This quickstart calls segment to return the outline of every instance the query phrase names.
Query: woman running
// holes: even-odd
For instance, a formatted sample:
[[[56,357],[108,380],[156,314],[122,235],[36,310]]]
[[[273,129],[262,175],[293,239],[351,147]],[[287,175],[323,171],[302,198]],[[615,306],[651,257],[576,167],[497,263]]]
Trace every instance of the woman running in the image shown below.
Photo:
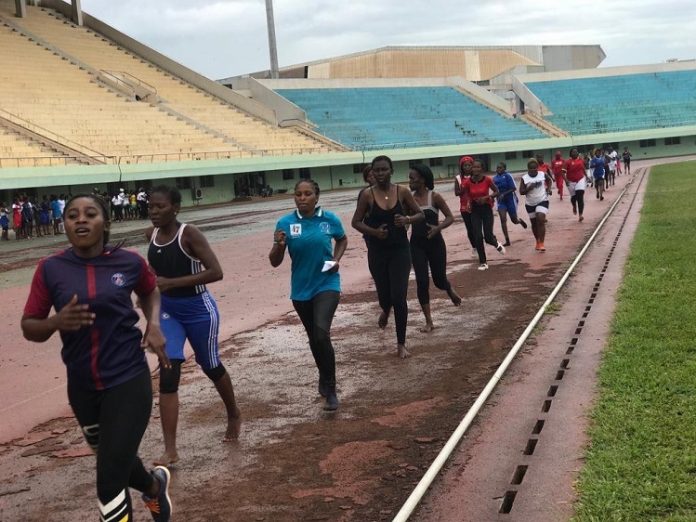
[[[295,185],[295,202],[297,210],[281,218],[276,225],[273,244],[268,257],[273,268],[279,266],[284,258],[286,246],[292,261],[291,270],[291,299],[307,333],[311,350],[319,372],[318,392],[326,401],[323,409],[334,412],[339,406],[336,389],[335,355],[330,336],[330,329],[340,298],[340,286],[339,263],[347,247],[347,238],[340,219],[334,213],[326,211],[317,205],[320,191],[318,184],[310,179],[303,179]]]
[[[554,179],[557,189],[560,200],[563,200],[563,189],[565,182],[563,174],[563,170],[565,165],[565,161],[562,157],[561,151],[556,151],[554,158],[551,163],[550,169]]]
[[[148,474],[136,453],[149,420],[152,404],[152,386],[150,373],[143,349],[149,348],[158,356],[161,366],[167,368],[170,364],[163,350],[165,342],[159,323],[160,297],[154,276],[138,254],[108,244],[110,221],[108,213],[101,200],[93,195],[79,195],[69,200],[65,208],[65,230],[71,247],[40,262],[34,276],[21,324],[25,339],[37,342],[45,342],[58,330],[63,344],[62,358],[67,367],[69,402],[86,440],[96,455],[97,489],[100,520],[133,520],[129,487],[141,491],[155,521],[169,521],[172,509],[168,493],[170,471],[160,465]],[[134,291],[138,295],[147,324],[144,335],[136,326],[138,315],[133,306],[131,295]],[[52,306],[57,312],[49,316]]]
[[[513,224],[519,224],[522,228],[527,229],[527,223],[517,216],[517,205],[518,201],[517,194],[517,187],[511,174],[507,170],[506,162],[500,162],[496,168],[496,174],[493,178],[494,183],[499,192],[497,200],[497,207],[503,233],[505,238],[504,247],[510,246],[510,242],[507,225],[507,215]]]
[[[462,181],[461,192],[467,194],[471,203],[471,220],[475,243],[479,260],[478,270],[488,270],[484,242],[494,246],[499,253],[505,254],[505,247],[498,241],[493,232],[494,219],[492,210],[493,198],[499,197],[499,192],[491,177],[484,175],[482,162],[476,159],[472,165],[472,175]]]
[[[408,281],[411,268],[410,246],[405,226],[424,220],[424,216],[408,188],[390,183],[394,168],[391,159],[386,156],[378,156],[372,160],[372,170],[376,184],[361,193],[351,224],[353,228],[368,236],[368,266],[376,286],[381,313],[378,320],[378,325],[381,329],[386,327],[391,309],[394,309],[397,343],[397,354],[401,359],[409,356],[406,346],[406,327],[408,314],[407,297]],[[364,223],[364,217],[369,211],[370,225]]]
[[[600,200],[604,200],[604,195],[603,197],[606,177],[606,163],[601,151],[598,147],[594,152],[594,156],[590,162],[590,166],[596,190],[596,198]]]
[[[624,150],[622,154],[622,160],[624,165],[624,169],[626,173],[626,174],[630,175],[631,171],[630,172],[630,167],[631,159],[632,155],[628,148],[629,147],[624,147]]]
[[[223,442],[238,439],[241,423],[241,416],[235,400],[232,382],[219,356],[218,336],[219,330],[219,314],[215,300],[207,290],[206,285],[222,279],[223,273],[218,260],[205,237],[197,227],[179,222],[177,218],[181,202],[181,194],[175,187],[159,186],[152,190],[149,205],[149,213],[153,226],[146,231],[146,236],[150,243],[148,250],[148,260],[157,277],[157,285],[162,294],[161,325],[166,341],[166,352],[171,362],[171,368],[160,368],[160,396],[159,407],[165,448],[163,455],[156,460],[156,464],[175,464],[179,459],[176,440],[179,409],[178,390],[182,365],[185,361],[184,344],[188,340],[195,354],[195,360],[214,385],[226,408],[227,424]]]
[[[442,196],[434,190],[434,178],[431,169],[424,165],[414,165],[409,174],[409,185],[413,193],[414,199],[425,215],[424,221],[414,223],[410,240],[411,256],[416,279],[418,299],[426,320],[426,325],[419,331],[428,333],[434,329],[430,308],[429,289],[429,267],[434,285],[439,289],[446,291],[453,304],[458,307],[461,303],[461,298],[456,292],[448,280],[446,274],[446,247],[441,231],[451,225],[454,220],[450,209]],[[444,220],[440,224],[438,217],[440,211],[444,214]]]
[[[582,222],[584,219],[583,215],[584,209],[584,195],[586,188],[586,184],[585,163],[583,159],[579,157],[578,150],[574,148],[570,150],[570,157],[567,161],[563,170],[563,176],[567,187],[571,196],[571,203],[574,215],[578,215],[578,221]]]
[[[532,231],[536,240],[536,244],[535,249],[539,252],[545,252],[546,216],[549,210],[549,202],[546,184],[553,181],[549,174],[538,171],[538,165],[537,160],[533,159],[528,162],[528,172],[521,178],[519,193],[526,196],[525,206],[530,218]]]
[[[478,256],[475,241],[475,236],[471,218],[471,202],[467,192],[462,192],[461,187],[464,180],[471,176],[474,159],[470,156],[462,156],[459,161],[459,165],[460,173],[455,177],[454,186],[454,195],[460,198],[460,212],[467,231],[467,238],[471,246],[473,256]]]

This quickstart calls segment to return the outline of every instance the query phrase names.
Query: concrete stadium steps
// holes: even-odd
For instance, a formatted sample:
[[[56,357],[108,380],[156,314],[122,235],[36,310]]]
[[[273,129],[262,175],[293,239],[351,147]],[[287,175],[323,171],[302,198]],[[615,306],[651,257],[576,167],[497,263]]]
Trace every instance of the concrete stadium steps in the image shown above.
[[[123,71],[147,83],[155,88],[162,104],[169,106],[172,110],[200,123],[205,127],[227,136],[242,149],[253,151],[288,150],[302,150],[306,152],[328,152],[334,149],[326,144],[291,129],[274,127],[205,92],[179,79],[87,28],[77,26],[57,12],[49,9],[28,6],[28,16],[23,19],[15,19],[16,23],[50,42],[58,48],[99,70],[115,72]]]
[[[65,154],[46,146],[18,133],[0,126],[0,168],[5,167],[33,167],[78,164],[82,163]]]
[[[173,152],[230,151],[234,147],[189,125],[146,103],[132,101],[99,84],[93,75],[7,26],[1,25],[0,30],[0,48],[4,49],[0,56],[0,96],[5,110],[68,139],[107,156],[129,156],[159,152]]]

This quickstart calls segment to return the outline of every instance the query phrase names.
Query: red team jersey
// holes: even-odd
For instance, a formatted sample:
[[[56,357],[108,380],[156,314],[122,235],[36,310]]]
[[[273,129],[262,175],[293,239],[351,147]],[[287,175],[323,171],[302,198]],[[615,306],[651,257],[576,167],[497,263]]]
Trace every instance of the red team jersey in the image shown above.
[[[567,172],[566,175],[569,181],[575,183],[579,181],[585,177],[585,167],[584,160],[579,157],[575,159],[568,159],[565,166]]]
[[[475,202],[476,199],[489,197],[488,204],[493,205],[492,199],[490,196],[490,187],[494,184],[492,179],[488,176],[484,176],[482,180],[478,182],[473,182],[470,177],[465,179],[462,185],[462,192],[466,192],[471,200]]]

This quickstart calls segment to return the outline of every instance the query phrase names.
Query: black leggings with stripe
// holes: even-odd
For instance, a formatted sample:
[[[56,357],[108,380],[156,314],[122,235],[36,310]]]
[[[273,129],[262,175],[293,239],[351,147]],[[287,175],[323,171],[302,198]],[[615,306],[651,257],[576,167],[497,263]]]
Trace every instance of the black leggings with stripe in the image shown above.
[[[69,381],[68,386],[68,396],[71,407],[89,445],[96,452],[97,490],[101,520],[121,520],[128,514],[127,520],[132,520],[129,486],[142,492],[151,488],[154,479],[146,470],[137,454],[140,443],[148,423],[152,406],[152,385],[149,370],[146,369],[136,377],[121,384],[105,390],[96,391],[83,388]]]

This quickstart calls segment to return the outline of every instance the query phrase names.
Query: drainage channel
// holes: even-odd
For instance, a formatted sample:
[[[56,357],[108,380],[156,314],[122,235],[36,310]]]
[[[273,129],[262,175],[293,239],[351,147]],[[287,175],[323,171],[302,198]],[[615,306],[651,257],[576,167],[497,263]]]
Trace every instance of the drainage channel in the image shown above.
[[[554,380],[549,389],[541,407],[541,413],[546,414],[550,411],[566,371],[570,371],[572,358],[578,344],[586,319],[591,311],[610,263],[638,194],[638,188],[643,182],[648,169],[644,169],[638,185],[619,228],[613,240],[596,281],[593,286],[586,305],[577,324],[574,335],[570,340],[565,353],[567,355],[561,361]],[[518,495],[518,488],[522,483],[529,464],[518,465],[513,473],[509,488],[502,497],[499,514],[511,514],[515,500]],[[539,444],[539,436],[547,419],[540,417],[536,422],[522,454],[527,457],[533,455]],[[625,187],[624,191],[633,183],[631,182]]]
[[[575,269],[610,217],[638,176],[638,171],[633,179],[629,181],[615,201],[602,218],[590,237],[552,291],[508,353],[501,364],[477,398],[393,520],[393,522],[405,522],[414,511],[484,404],[533,330]],[[639,189],[649,169],[644,168],[631,201],[589,297],[574,333],[568,344],[566,355],[560,363],[555,379],[549,388],[541,407],[541,412],[545,414],[551,410],[555,396],[566,372],[570,371],[572,355],[576,346],[601,284],[636,199]],[[523,482],[528,469],[528,464],[516,466],[508,489],[502,497],[499,513],[508,514],[512,512],[519,487]],[[536,422],[523,452],[525,456],[533,456],[539,442],[539,438],[547,419],[539,418]]]

